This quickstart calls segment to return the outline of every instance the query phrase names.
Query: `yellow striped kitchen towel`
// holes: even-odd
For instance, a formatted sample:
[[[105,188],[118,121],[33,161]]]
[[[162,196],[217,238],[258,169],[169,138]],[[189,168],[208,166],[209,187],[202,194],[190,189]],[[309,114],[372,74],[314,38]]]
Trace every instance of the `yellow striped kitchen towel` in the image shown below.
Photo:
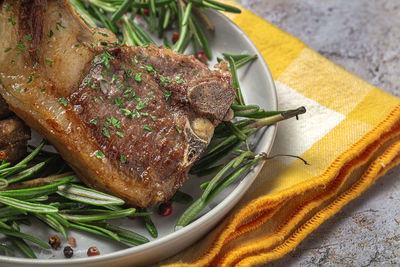
[[[266,263],[282,257],[293,249],[310,233],[350,201],[357,197],[370,186],[381,176],[400,161],[400,100],[369,84],[326,59],[295,38],[282,31],[261,18],[242,8],[242,14],[230,15],[232,20],[245,31],[261,52],[270,68],[276,84],[280,110],[288,109],[304,105],[308,111],[297,121],[292,120],[283,122],[278,125],[278,132],[271,154],[291,154],[300,155],[312,165],[306,166],[300,161],[291,159],[277,158],[267,161],[255,182],[245,196],[229,215],[214,231],[191,247],[162,263],[180,266],[250,266]]]

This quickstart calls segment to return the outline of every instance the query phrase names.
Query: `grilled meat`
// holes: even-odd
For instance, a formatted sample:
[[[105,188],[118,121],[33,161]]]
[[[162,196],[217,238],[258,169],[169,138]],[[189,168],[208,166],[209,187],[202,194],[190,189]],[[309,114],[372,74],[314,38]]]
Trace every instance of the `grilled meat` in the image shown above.
[[[10,116],[11,114],[11,113],[8,108],[8,106],[4,99],[0,96],[0,119],[3,119]]]
[[[4,86],[0,88],[0,92],[12,110],[30,126],[50,141],[64,158],[87,185],[123,198],[130,205],[145,207],[170,198],[188,177],[189,168],[209,143],[215,126],[225,118],[235,97],[228,72],[221,70],[212,71],[192,56],[181,55],[167,49],[160,49],[152,45],[145,47],[130,47],[117,45],[112,34],[100,29],[90,30],[72,10],[68,3],[61,1],[26,0],[22,1],[2,1],[0,18],[0,30],[2,37],[0,44],[0,81]]]
[[[14,116],[0,121],[0,161],[4,160],[8,162],[14,162],[16,161],[26,154],[26,150],[27,142],[30,138],[30,129],[20,120]]]

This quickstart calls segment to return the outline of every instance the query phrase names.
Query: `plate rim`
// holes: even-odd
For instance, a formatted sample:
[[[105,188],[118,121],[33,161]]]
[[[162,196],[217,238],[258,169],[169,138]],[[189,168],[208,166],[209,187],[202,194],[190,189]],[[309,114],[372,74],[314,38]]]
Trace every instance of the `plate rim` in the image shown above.
[[[8,264],[41,265],[54,265],[61,264],[65,265],[86,264],[93,264],[97,262],[111,261],[122,258],[142,253],[147,250],[166,245],[176,239],[182,238],[186,235],[195,230],[201,228],[202,224],[206,223],[215,215],[228,208],[227,214],[233,209],[247,191],[259,174],[265,163],[265,160],[261,163],[255,166],[229,194],[226,198],[205,214],[187,226],[183,228],[139,246],[131,247],[99,256],[93,257],[69,259],[33,259],[16,257],[0,255],[0,262]],[[210,12],[214,15],[220,16],[223,20],[237,31],[241,33],[243,37],[247,42],[256,52],[258,58],[266,72],[266,78],[267,82],[271,87],[271,93],[273,105],[273,109],[277,111],[278,103],[276,87],[270,70],[261,53],[253,42],[248,36],[236,23],[221,12],[209,9],[205,12]],[[266,130],[270,136],[271,140],[265,149],[267,154],[270,152],[274,143],[277,131],[276,124],[269,126]],[[228,204],[238,197],[240,198],[230,208]],[[216,226],[207,232],[210,233]],[[182,249],[174,254],[175,255],[184,249]],[[222,220],[221,218],[217,223]]]

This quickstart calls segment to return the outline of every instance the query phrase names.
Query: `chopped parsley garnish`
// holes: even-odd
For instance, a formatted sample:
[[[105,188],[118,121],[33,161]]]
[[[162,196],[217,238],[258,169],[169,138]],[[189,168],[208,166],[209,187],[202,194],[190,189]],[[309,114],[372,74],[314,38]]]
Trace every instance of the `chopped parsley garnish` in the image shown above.
[[[8,52],[13,48],[10,47],[8,49],[7,47],[4,51],[4,52]]]
[[[50,38],[53,36],[54,33],[51,29],[49,33],[47,36]]]
[[[110,135],[108,129],[105,127],[102,128],[102,133],[105,137],[110,138]]]
[[[150,116],[153,121],[156,121],[157,118],[155,117],[157,116],[151,115]]]
[[[114,104],[117,106],[122,108],[123,107],[123,103],[119,98],[115,98],[114,100]]]
[[[17,24],[16,23],[13,18],[12,15],[9,19],[8,17],[8,21],[13,25]]]
[[[104,127],[109,127],[111,124],[111,118],[107,117],[106,120],[105,124],[104,122]]]
[[[123,87],[123,84],[122,83],[118,83],[117,86],[118,90],[119,89]]]
[[[66,106],[67,106],[68,102],[66,98],[63,96],[60,98],[59,98],[58,102],[63,105]]]
[[[126,156],[122,155],[121,155],[120,159],[121,163],[125,163],[127,159],[126,160]]]
[[[46,59],[45,58],[45,63],[51,66],[53,63],[53,61]]]
[[[62,24],[61,20],[60,22],[56,22],[56,30],[59,31],[58,25],[59,26],[64,29],[66,29],[66,27],[62,25]]]
[[[122,113],[126,116],[130,116],[132,113],[130,110],[126,109],[120,109]]]
[[[142,77],[142,73],[140,72],[138,73],[136,73],[135,78],[135,79],[137,82],[141,82],[142,80],[141,75]]]
[[[20,40],[16,47],[20,50],[23,51],[25,49],[25,45],[23,44],[22,40]]]
[[[95,56],[95,60],[92,62],[95,64],[103,63],[107,69],[110,68],[110,60],[114,60],[115,59],[108,51],[104,51],[101,55],[101,56],[99,55]],[[111,73],[112,75],[112,72]]]
[[[167,102],[172,93],[171,91],[164,91],[164,96],[166,100]]]
[[[34,76],[33,72],[29,77],[28,81],[27,82],[28,84],[32,82]]]
[[[148,58],[148,56],[145,56],[141,58],[143,59],[141,60],[146,61]]]
[[[85,85],[90,85],[91,81],[91,77],[89,77],[85,82],[84,81]]]
[[[111,84],[112,83],[118,79],[118,77],[119,76],[113,75],[111,80]]]
[[[181,84],[185,82],[181,79],[181,77],[180,76],[176,76],[175,79],[178,84]]]
[[[47,91],[45,89],[41,89],[42,94],[43,93]]]
[[[148,131],[152,131],[152,128],[150,126],[146,125],[142,128]]]
[[[125,135],[121,132],[117,131],[116,133],[119,137],[123,138],[124,136]]]
[[[178,133],[181,134],[182,132],[181,128],[177,125],[175,125],[175,127]]]
[[[126,94],[132,92],[133,89],[131,87],[127,87],[124,92],[124,94]]]
[[[158,74],[157,73],[153,66],[149,65],[147,65],[146,68],[147,71],[150,72],[154,72],[154,74]]]
[[[132,70],[128,70],[127,74],[130,79],[133,75],[133,70],[131,69]]]
[[[121,129],[122,128],[121,123],[119,120],[113,117],[111,117],[111,124],[118,129]]]
[[[32,40],[32,36],[30,35],[25,35],[25,37],[24,35],[25,39],[29,41]]]
[[[110,66],[109,60],[114,60],[114,57],[106,51],[104,51],[102,57],[102,61],[106,67],[107,68],[111,67]]]
[[[138,62],[136,54],[134,57],[134,61],[137,65]]]
[[[140,110],[146,107],[145,103],[143,101],[139,100],[139,102],[137,106],[136,107],[137,110]]]
[[[106,156],[103,154],[104,153],[98,150],[96,153],[96,157],[100,159],[102,159]]]
[[[98,121],[97,119],[93,119],[89,122],[92,124],[97,125]]]
[[[97,33],[105,37],[108,37],[109,35],[105,33],[100,32],[98,31]]]
[[[162,77],[160,78],[161,82],[165,82],[170,83],[172,82],[170,78],[168,77]]]
[[[9,4],[6,9],[7,12],[10,12],[11,10],[11,6],[12,8],[13,4]]]

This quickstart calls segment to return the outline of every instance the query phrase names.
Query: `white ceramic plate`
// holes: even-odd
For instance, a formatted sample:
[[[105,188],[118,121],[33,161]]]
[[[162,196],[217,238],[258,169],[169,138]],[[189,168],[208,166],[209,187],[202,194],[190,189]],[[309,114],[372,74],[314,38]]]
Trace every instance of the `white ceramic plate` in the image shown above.
[[[45,251],[32,245],[39,259],[26,259],[20,254],[0,256],[0,266],[65,266],[69,265],[82,266],[128,266],[149,265],[173,255],[190,245],[206,234],[227,214],[246,192],[261,168],[261,163],[244,177],[223,191],[196,220],[186,227],[174,232],[174,225],[181,214],[189,206],[176,203],[173,204],[174,211],[172,215],[168,217],[158,216],[157,211],[153,212],[152,218],[159,232],[159,237],[143,245],[129,248],[111,240],[81,232],[70,230],[68,235],[75,237],[77,241],[77,247],[74,251],[74,257],[70,259],[65,259],[62,250],[54,251]],[[277,110],[276,92],[271,74],[261,55],[254,45],[241,29],[223,15],[214,11],[208,11],[209,16],[216,27],[215,32],[209,35],[210,45],[214,53],[214,58],[224,52],[234,54],[257,54],[259,59],[240,69],[238,73],[246,103],[257,104],[266,110]],[[274,125],[263,131],[258,133],[252,142],[256,153],[269,152],[275,136],[276,129]],[[41,227],[39,222],[30,227],[21,226],[21,231],[31,234],[43,240],[47,240],[54,232],[46,227]],[[206,179],[193,177],[186,182],[181,190],[197,198],[201,193],[199,186]],[[119,219],[112,222],[149,237],[140,220]],[[101,256],[87,257],[85,252],[91,246],[96,246],[101,252]],[[208,65],[214,66],[215,60]]]

